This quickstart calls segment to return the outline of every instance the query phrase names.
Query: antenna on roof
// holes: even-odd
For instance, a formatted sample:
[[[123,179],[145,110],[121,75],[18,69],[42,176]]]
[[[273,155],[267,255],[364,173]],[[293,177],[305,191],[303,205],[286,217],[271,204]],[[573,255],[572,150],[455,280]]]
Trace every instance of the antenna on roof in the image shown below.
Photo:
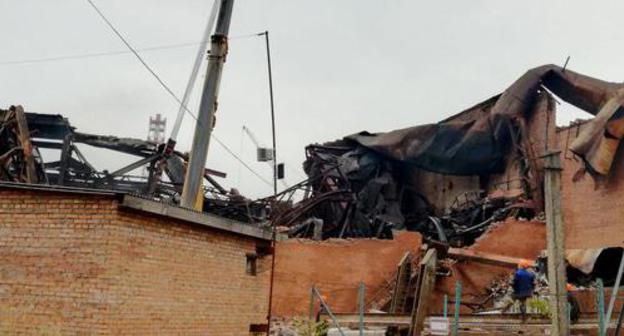
[[[570,59],[570,56],[567,56],[566,60],[562,69],[562,72],[565,72],[567,66]]]

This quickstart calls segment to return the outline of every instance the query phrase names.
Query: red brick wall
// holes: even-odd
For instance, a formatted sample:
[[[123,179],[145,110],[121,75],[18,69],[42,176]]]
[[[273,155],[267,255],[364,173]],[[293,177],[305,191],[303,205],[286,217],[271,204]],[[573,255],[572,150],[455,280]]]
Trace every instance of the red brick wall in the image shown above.
[[[161,334],[206,335],[248,335],[249,323],[264,323],[266,318],[269,268],[267,260],[259,261],[258,276],[246,275],[246,253],[255,251],[256,240],[161,217],[118,208],[118,202],[114,197],[35,191],[0,190],[0,333],[55,334],[123,334],[148,335]]]
[[[624,223],[622,219],[624,215],[624,152],[621,145],[616,154],[611,172],[605,182],[597,185],[593,178],[587,173],[581,181],[573,182],[573,175],[582,167],[582,163],[569,152],[569,145],[576,137],[583,125],[580,125],[560,130],[558,133],[562,152],[561,159],[563,169],[562,174],[562,207],[566,238],[565,244],[567,249],[624,246]]]
[[[480,252],[532,260],[538,257],[541,251],[546,248],[545,229],[545,223],[537,221],[522,221],[511,218],[507,218],[504,222],[495,224],[472,245],[468,249]],[[431,311],[437,313],[443,312],[443,297],[445,293],[450,297],[454,296],[455,284],[459,280],[462,284],[462,300],[469,302],[481,302],[487,294],[486,290],[493,280],[508,277],[516,270],[512,267],[507,267],[484,264],[476,262],[459,262],[450,266],[451,274],[447,277],[441,277],[436,283],[436,288]]]
[[[321,242],[306,240],[290,240],[278,242],[276,253],[276,260],[273,311],[275,315],[284,317],[305,316],[309,313],[309,302],[311,285],[315,284],[322,294],[326,296],[331,309],[337,312],[357,312],[358,286],[361,280],[365,283],[367,300],[378,291],[382,284],[393,275],[400,260],[407,251],[418,253],[421,246],[421,235],[413,232],[398,232],[393,240],[366,239],[344,240],[332,239]]]

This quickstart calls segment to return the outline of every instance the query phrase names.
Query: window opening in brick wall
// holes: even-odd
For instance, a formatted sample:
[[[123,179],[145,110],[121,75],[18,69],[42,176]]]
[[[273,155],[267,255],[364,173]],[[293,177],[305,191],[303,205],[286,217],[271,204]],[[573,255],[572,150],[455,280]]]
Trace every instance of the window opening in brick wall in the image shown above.
[[[268,325],[266,324],[251,324],[249,329],[250,335],[251,336],[261,336],[266,335],[266,334],[268,330]]]
[[[249,275],[256,276],[257,274],[257,261],[258,257],[257,254],[253,253],[250,253],[246,254],[246,273]]]

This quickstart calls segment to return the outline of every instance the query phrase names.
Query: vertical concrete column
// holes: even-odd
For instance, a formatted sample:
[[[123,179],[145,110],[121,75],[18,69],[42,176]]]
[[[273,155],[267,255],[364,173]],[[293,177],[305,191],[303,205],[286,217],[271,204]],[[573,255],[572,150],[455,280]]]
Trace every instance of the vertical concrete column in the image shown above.
[[[551,323],[551,335],[559,335],[564,336],[569,335],[569,327],[566,294],[566,286],[564,234],[563,220],[561,209],[561,174],[560,151],[545,153],[544,158],[545,179],[544,183],[546,225],[547,229],[546,233],[547,245],[548,269],[548,277],[550,296],[550,309],[552,318]]]

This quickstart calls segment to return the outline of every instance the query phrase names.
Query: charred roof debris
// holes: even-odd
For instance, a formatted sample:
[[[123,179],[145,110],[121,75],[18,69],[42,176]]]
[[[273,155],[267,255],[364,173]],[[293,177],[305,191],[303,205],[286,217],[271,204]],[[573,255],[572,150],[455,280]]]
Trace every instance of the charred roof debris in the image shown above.
[[[455,246],[468,246],[493,223],[508,217],[532,218],[543,211],[542,185],[543,171],[539,156],[554,147],[549,129],[553,128],[555,104],[554,95],[596,116],[568,149],[586,163],[584,171],[599,179],[607,175],[624,128],[620,127],[623,114],[621,106],[624,96],[623,84],[606,82],[551,65],[545,65],[528,71],[502,93],[438,123],[409,127],[384,133],[359,132],[336,141],[306,146],[304,168],[309,179],[273,196],[254,201],[221,186],[216,179],[227,174],[206,169],[204,176],[209,185],[205,190],[206,204],[204,210],[251,223],[270,221],[277,226],[286,227],[291,237],[326,238],[369,237],[392,238],[392,230],[418,231],[433,240]],[[140,194],[179,204],[188,155],[177,151],[167,156],[163,155],[164,146],[138,139],[80,133],[61,115],[27,113],[19,106],[12,106],[7,110],[0,110],[0,179],[7,181],[111,189]],[[83,144],[137,156],[138,161],[114,171],[94,168],[75,144]],[[42,148],[61,151],[57,161],[43,162]],[[164,156],[167,181],[155,177],[156,166]],[[148,166],[148,176],[133,176],[128,173],[141,166]],[[302,200],[295,202],[293,195],[297,189],[306,192]]]
[[[179,197],[183,184],[188,155],[177,151],[167,157],[165,172],[168,179],[157,179],[153,176],[158,163],[163,156],[164,144],[158,144],[140,139],[98,135],[78,132],[63,115],[55,115],[24,112],[22,106],[11,106],[8,110],[0,110],[0,180],[5,181],[35,184],[45,184],[83,188],[108,189],[140,195],[171,203],[179,203]],[[215,179],[227,177],[225,173],[205,168],[204,177],[208,185],[204,190],[204,196],[207,200],[205,211],[245,222],[257,222],[265,220],[266,204],[254,202],[242,196],[235,190],[227,190]],[[118,169],[111,171],[93,166],[79,148],[79,144],[105,149],[138,157],[137,161]],[[45,161],[41,152],[45,150],[55,150],[58,154],[58,160]],[[148,176],[130,174],[134,170],[147,165]]]
[[[306,147],[305,171],[309,178],[306,197],[285,212],[274,215],[277,224],[289,227],[290,237],[328,238],[365,237],[392,238],[392,230],[407,230],[420,232],[430,239],[456,246],[469,245],[493,223],[510,216],[531,219],[543,211],[543,168],[540,158],[544,152],[555,149],[553,132],[549,133],[550,128],[554,129],[555,96],[596,116],[568,149],[585,163],[585,170],[597,179],[604,178],[608,173],[621,136],[623,85],[599,80],[553,65],[546,65],[528,71],[502,93],[438,123],[415,126],[383,133],[360,132],[339,140]]]
[[[520,195],[508,197],[504,195],[486,195],[484,190],[471,190],[463,192],[454,198],[447,208],[439,208],[429,200],[427,196],[408,180],[409,168],[399,162],[386,160],[382,155],[357,145],[350,147],[343,142],[322,145],[311,145],[307,147],[306,172],[311,178],[312,196],[296,205],[293,211],[278,217],[280,225],[289,225],[296,222],[289,231],[290,236],[295,237],[335,238],[363,237],[392,238],[392,230],[404,230],[417,231],[435,240],[457,246],[469,244],[493,222],[501,220],[512,213],[518,215],[531,213],[530,205],[522,200]],[[307,213],[312,215],[298,224],[298,219],[304,218]]]
[[[554,95],[596,116],[568,149],[586,164],[579,176],[587,172],[599,180],[608,174],[615,151],[624,132],[622,126],[624,91],[622,84],[606,82],[551,65],[545,65],[528,71],[502,93],[438,123],[409,127],[384,133],[359,132],[336,141],[306,146],[304,168],[309,179],[274,196],[254,201],[221,186],[216,179],[227,174],[206,169],[204,176],[209,185],[205,191],[206,203],[205,210],[243,221],[255,223],[269,220],[278,226],[286,227],[290,236],[320,239],[356,237],[392,238],[392,230],[418,231],[430,239],[457,247],[469,245],[493,223],[509,217],[533,218],[543,210],[543,169],[540,156],[552,148],[555,103]],[[6,110],[0,110],[0,179],[7,181],[111,189],[140,194],[179,204],[188,155],[177,151],[167,156],[165,165],[166,181],[154,177],[156,166],[163,157],[164,146],[138,139],[80,133],[63,116],[24,112],[20,106],[13,106]],[[112,172],[94,167],[75,144],[83,144],[137,156],[138,161]],[[57,161],[43,162],[42,148],[61,151]],[[148,176],[133,176],[128,173],[141,166],[148,166]],[[294,202],[293,193],[297,190],[305,190],[304,199]]]

